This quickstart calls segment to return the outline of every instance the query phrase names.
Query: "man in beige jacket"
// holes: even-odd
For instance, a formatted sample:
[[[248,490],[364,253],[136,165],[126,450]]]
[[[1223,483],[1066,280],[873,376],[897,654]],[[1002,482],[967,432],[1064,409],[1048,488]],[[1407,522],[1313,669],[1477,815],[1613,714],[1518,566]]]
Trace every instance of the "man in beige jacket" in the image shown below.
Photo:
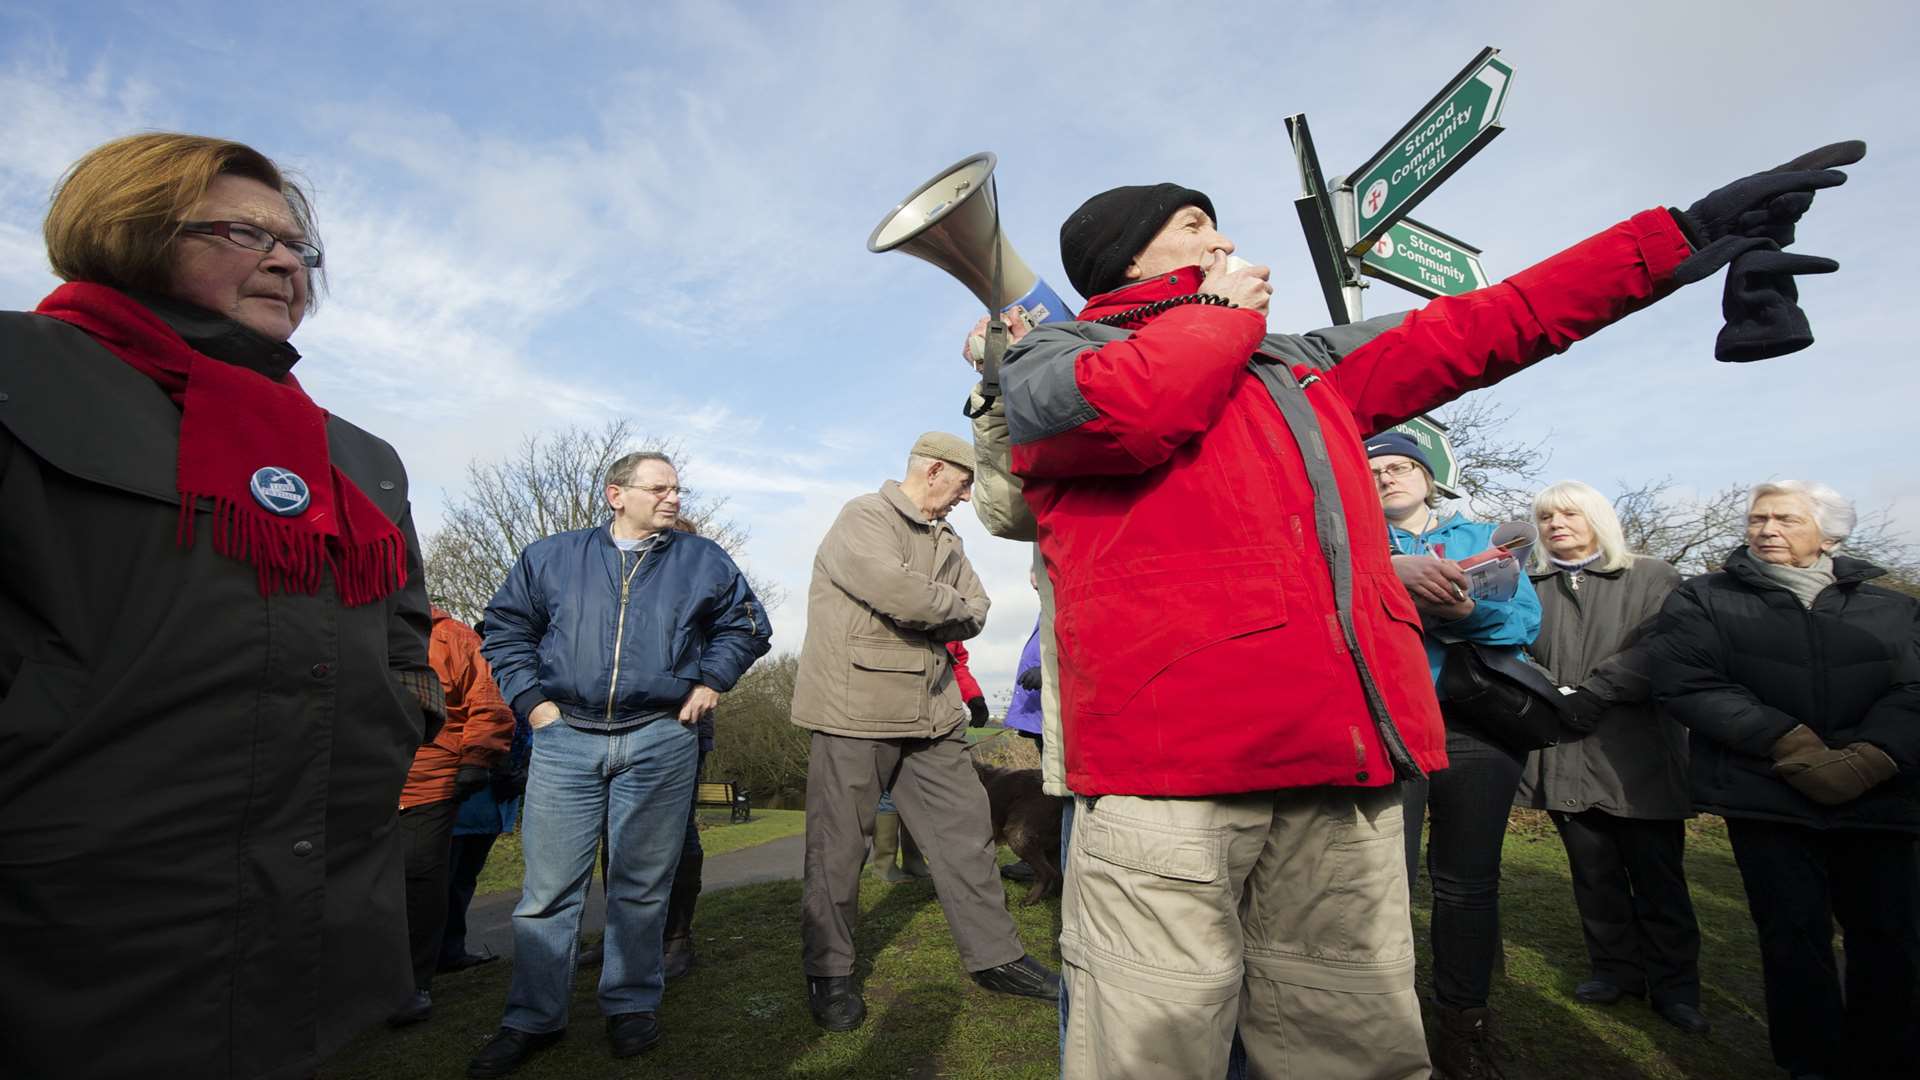
[[[793,723],[813,731],[809,763],[803,909],[803,958],[813,1016],[827,1030],[850,1031],[863,1021],[866,1009],[852,978],[860,871],[879,793],[890,787],[904,825],[919,837],[963,964],[989,990],[1052,999],[1058,995],[1058,975],[1025,954],[1008,911],[997,871],[987,796],[971,764],[963,735],[968,714],[953,683],[946,642],[971,638],[983,628],[989,602],[946,515],[971,494],[975,453],[967,440],[934,431],[919,438],[912,448],[905,477],[846,504],[817,551],[809,593],[807,627],[793,699]]]

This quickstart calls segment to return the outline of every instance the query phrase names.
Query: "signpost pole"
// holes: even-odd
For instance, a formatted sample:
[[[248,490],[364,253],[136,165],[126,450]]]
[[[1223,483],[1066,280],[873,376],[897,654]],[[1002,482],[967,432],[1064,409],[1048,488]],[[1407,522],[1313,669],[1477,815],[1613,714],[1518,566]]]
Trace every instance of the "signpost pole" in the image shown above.
[[[1342,177],[1335,180],[1333,190],[1335,220],[1339,230],[1340,248],[1345,270],[1342,293],[1349,320],[1356,323],[1364,318],[1363,291],[1368,285],[1360,273],[1362,257],[1351,254],[1357,230],[1356,207],[1353,188]]]

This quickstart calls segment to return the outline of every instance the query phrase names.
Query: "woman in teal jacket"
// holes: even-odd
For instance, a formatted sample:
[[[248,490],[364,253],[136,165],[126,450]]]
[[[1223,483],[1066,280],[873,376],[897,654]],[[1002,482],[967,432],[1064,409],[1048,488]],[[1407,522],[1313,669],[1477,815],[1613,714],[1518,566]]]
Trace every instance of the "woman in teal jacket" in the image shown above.
[[[1457,725],[1442,698],[1449,767],[1404,785],[1409,888],[1418,872],[1422,815],[1431,807],[1432,836],[1427,855],[1434,900],[1431,924],[1435,993],[1441,1024],[1434,1048],[1435,1074],[1454,1076],[1500,1075],[1491,1055],[1488,996],[1498,937],[1498,888],[1504,827],[1526,758]],[[1387,518],[1397,567],[1422,613],[1426,653],[1436,682],[1447,643],[1462,641],[1521,649],[1533,640],[1540,628],[1540,603],[1525,573],[1520,574],[1511,600],[1497,601],[1467,596],[1454,562],[1490,548],[1494,525],[1438,511],[1430,465],[1413,437],[1389,431],[1366,441],[1369,458]]]

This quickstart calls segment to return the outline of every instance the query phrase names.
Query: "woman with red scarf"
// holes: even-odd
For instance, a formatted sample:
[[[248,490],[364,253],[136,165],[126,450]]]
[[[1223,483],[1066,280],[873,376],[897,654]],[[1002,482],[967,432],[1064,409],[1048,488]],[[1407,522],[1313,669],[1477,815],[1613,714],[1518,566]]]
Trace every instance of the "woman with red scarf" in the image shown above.
[[[0,313],[0,789],[0,1076],[306,1077],[350,1034],[387,1014],[410,990],[396,804],[414,750],[438,728],[441,690],[426,661],[430,620],[402,465],[389,445],[317,407],[294,378],[291,337],[309,308],[322,259],[307,197],[258,151],[223,139],[148,133],[107,143],[82,158],[58,185],[44,226],[50,263],[63,283],[31,313]]]

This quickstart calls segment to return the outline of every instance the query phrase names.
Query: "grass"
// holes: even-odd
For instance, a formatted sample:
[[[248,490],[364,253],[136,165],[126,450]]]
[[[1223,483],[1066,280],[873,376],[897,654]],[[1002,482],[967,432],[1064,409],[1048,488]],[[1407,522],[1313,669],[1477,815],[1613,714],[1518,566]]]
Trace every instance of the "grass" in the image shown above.
[[[701,963],[689,977],[672,984],[661,1009],[664,1042],[642,1058],[618,1063],[607,1057],[591,971],[577,979],[570,1036],[515,1075],[537,1080],[581,1075],[626,1077],[1033,1078],[1057,1076],[1055,1011],[1044,1003],[986,993],[973,986],[960,966],[931,885],[921,882],[890,886],[869,878],[863,885],[857,943],[870,1015],[862,1029],[844,1035],[821,1032],[809,1018],[798,960],[799,882],[744,887],[703,898],[697,928]],[[1492,1002],[1513,1080],[1626,1080],[1639,1077],[1746,1078],[1773,1074],[1763,1022],[1757,948],[1723,826],[1709,818],[1690,827],[1687,865],[1703,933],[1703,1005],[1716,1027],[1707,1038],[1688,1037],[1659,1020],[1644,1004],[1627,1002],[1603,1010],[1574,1003],[1571,990],[1587,969],[1562,847],[1544,816],[1517,811],[1506,844],[1502,904],[1506,938],[1506,975],[1496,977]],[[372,1030],[353,1043],[321,1074],[328,1079],[461,1076],[465,1061],[496,1027],[509,979],[508,964],[495,964],[435,982],[435,1019],[407,1031]],[[1029,952],[1057,966],[1058,903],[1010,907]],[[1423,885],[1416,904],[1423,995],[1430,989],[1426,946],[1428,895]]]
[[[804,812],[796,810],[754,810],[750,821],[737,824],[729,823],[729,810],[699,811],[698,816],[702,847],[708,858],[789,836],[804,832]],[[476,896],[518,889],[524,874],[524,866],[520,835],[516,833],[501,836],[495,843],[477,883]]]

